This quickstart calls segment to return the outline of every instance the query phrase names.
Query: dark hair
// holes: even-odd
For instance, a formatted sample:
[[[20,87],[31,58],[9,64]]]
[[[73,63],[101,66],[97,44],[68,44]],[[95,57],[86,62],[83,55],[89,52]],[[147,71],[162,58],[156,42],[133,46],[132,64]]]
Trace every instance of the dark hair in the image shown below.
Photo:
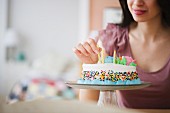
[[[162,24],[166,27],[170,27],[170,0],[157,0],[157,2],[160,8],[162,15]],[[128,0],[119,0],[120,4],[122,8],[123,16],[122,22],[119,24],[121,27],[125,27],[129,26],[133,21],[134,23],[134,20],[128,8],[127,1]]]

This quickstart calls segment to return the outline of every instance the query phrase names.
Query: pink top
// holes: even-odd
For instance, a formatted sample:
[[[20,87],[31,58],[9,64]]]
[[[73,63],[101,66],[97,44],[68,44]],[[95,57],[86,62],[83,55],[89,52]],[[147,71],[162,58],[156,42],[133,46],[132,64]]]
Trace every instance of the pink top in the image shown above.
[[[118,104],[120,107],[137,108],[159,109],[166,108],[170,108],[170,57],[167,63],[166,63],[164,67],[162,67],[159,71],[153,72],[146,72],[144,71],[138,67],[137,66],[137,71],[139,75],[139,77],[142,81],[151,82],[152,84],[151,86],[138,90],[131,90],[117,91],[117,100]],[[131,51],[130,44],[129,46],[128,28],[120,28],[120,27],[113,24],[109,24],[106,29],[100,32],[101,38],[102,43],[103,41],[103,45],[109,55],[113,55],[114,48],[121,56],[128,56],[133,57]]]

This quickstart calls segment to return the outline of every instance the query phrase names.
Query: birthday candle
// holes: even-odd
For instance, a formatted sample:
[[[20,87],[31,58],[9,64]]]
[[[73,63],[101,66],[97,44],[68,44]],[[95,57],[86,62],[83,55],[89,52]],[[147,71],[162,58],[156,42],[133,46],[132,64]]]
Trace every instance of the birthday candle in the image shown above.
[[[113,59],[113,63],[116,64],[116,50],[114,50]]]
[[[104,54],[105,52],[103,48],[102,49],[102,64],[104,64]]]
[[[99,51],[98,56],[98,62],[101,63],[101,56]],[[97,47],[99,48],[98,44]]]
[[[101,63],[100,53],[98,53],[98,62]]]

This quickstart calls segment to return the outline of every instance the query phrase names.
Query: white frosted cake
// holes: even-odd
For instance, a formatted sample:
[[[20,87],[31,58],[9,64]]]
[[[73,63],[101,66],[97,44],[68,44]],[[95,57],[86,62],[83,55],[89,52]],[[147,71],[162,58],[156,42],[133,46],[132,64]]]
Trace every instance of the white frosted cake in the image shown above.
[[[82,84],[107,84],[122,85],[137,84],[141,84],[140,78],[138,78],[138,74],[136,71],[136,66],[135,62],[131,57],[125,56],[121,57],[117,57],[115,60],[116,63],[112,63],[114,62],[114,58],[110,56],[109,56],[107,57],[106,57],[103,64],[83,64],[82,67],[83,67],[82,74],[82,78],[77,81],[77,83]]]

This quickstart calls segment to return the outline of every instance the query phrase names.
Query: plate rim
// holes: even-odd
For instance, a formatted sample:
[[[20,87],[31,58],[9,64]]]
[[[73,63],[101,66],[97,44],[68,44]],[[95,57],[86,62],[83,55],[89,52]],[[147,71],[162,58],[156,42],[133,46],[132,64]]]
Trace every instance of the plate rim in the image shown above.
[[[124,86],[136,86],[147,85],[151,85],[151,82],[149,82],[141,81],[141,84],[131,84],[125,85],[119,84],[121,85],[117,84],[119,85],[111,84],[81,84],[76,82],[78,81],[66,81],[65,84],[71,85],[75,85],[88,86],[118,86],[118,87],[122,86],[126,87]]]

